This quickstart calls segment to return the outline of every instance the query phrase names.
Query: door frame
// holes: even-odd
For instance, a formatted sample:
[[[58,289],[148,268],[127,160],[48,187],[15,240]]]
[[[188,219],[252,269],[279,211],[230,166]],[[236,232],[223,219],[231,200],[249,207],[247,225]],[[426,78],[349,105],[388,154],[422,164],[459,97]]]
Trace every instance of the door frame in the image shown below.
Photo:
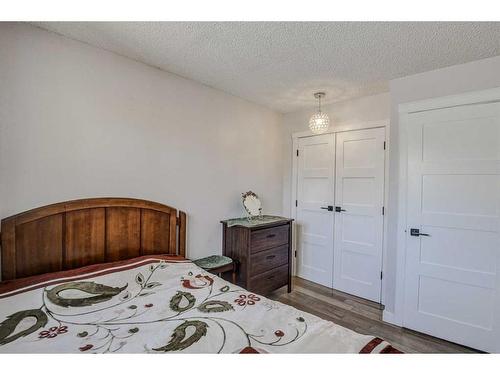
[[[390,147],[390,123],[389,119],[383,119],[385,120],[348,123],[332,127],[327,131],[320,134],[333,134],[356,130],[362,130],[376,128],[385,128],[385,135],[386,149],[384,167],[384,200],[383,204],[385,208],[385,214],[383,218],[382,271],[383,275],[386,268],[387,236],[388,200],[388,194]],[[292,133],[292,168],[290,209],[291,215],[294,220],[293,225],[295,228],[297,216],[297,209],[295,205],[297,198],[298,168],[297,155],[299,138],[311,137],[317,135],[309,130]],[[296,275],[296,259],[295,252],[297,251],[296,234],[296,228],[292,232],[292,250],[294,255],[292,258],[292,275]],[[386,279],[382,277],[381,284],[381,304],[384,304],[385,299]]]
[[[467,92],[459,94],[446,96],[399,104],[398,108],[399,124],[398,160],[399,162],[398,201],[396,246],[396,269],[394,291],[395,289],[394,304],[394,311],[391,312],[384,310],[383,315],[383,320],[390,323],[400,326],[404,326],[405,269],[407,246],[407,195],[408,175],[407,167],[408,157],[407,153],[408,149],[408,138],[407,131],[409,115],[414,113],[459,106],[487,103],[500,101],[500,88],[494,88],[492,89]]]

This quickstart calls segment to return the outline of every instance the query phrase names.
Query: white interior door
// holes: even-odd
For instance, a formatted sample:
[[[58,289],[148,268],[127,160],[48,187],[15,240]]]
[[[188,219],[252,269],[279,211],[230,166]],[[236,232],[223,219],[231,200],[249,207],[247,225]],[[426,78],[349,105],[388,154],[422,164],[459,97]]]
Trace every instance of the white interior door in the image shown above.
[[[484,351],[500,352],[499,276],[498,272],[500,248],[499,232],[500,226],[500,103],[470,105],[429,111],[408,115],[408,157],[407,228],[404,326]]]
[[[335,194],[336,210],[342,210],[335,213],[334,256],[334,271],[333,288],[380,303],[381,288],[382,253],[383,233],[384,167],[385,153],[384,149],[385,133],[384,128],[362,130],[338,133],[336,139],[336,161]]]
[[[296,229],[297,241],[297,276],[330,287],[332,286],[333,258],[333,223],[334,217],[333,212],[320,208],[334,205],[334,199],[334,137],[333,133],[303,138],[298,140],[297,201]]]

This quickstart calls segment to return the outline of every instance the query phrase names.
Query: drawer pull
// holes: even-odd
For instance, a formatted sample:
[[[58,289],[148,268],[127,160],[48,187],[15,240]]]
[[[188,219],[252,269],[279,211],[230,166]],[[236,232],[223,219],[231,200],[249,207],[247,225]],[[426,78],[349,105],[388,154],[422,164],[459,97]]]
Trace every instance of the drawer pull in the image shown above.
[[[267,235],[267,238],[272,238],[276,236],[276,234],[271,234]]]
[[[268,259],[272,259],[276,257],[276,255],[269,255],[265,258]]]

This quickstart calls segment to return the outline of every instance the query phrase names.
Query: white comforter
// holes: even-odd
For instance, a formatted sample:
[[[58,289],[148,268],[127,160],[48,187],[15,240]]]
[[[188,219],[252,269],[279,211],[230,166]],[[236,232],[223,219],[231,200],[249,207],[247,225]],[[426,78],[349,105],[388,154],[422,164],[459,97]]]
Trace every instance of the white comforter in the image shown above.
[[[0,353],[107,353],[111,352],[132,353],[163,353],[167,352],[200,353],[320,353],[398,352],[387,343],[375,337],[362,335],[294,308],[247,291],[205,271],[188,261],[156,256],[139,258],[129,261],[85,268],[27,280],[4,283],[0,287]]]

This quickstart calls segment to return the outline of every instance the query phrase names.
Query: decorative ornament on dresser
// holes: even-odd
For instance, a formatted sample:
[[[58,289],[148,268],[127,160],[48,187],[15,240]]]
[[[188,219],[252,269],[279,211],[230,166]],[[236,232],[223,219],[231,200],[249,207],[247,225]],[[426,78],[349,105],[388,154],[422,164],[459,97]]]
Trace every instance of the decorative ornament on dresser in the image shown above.
[[[248,220],[250,221],[256,218],[262,218],[262,205],[260,200],[258,196],[252,191],[247,192],[242,194],[242,202],[245,209],[248,215]]]
[[[318,100],[318,112],[311,116],[309,123],[309,127],[312,132],[316,134],[321,134],[328,130],[329,126],[329,118],[327,114],[321,111],[321,99],[327,95],[323,92],[314,93],[314,97]]]

